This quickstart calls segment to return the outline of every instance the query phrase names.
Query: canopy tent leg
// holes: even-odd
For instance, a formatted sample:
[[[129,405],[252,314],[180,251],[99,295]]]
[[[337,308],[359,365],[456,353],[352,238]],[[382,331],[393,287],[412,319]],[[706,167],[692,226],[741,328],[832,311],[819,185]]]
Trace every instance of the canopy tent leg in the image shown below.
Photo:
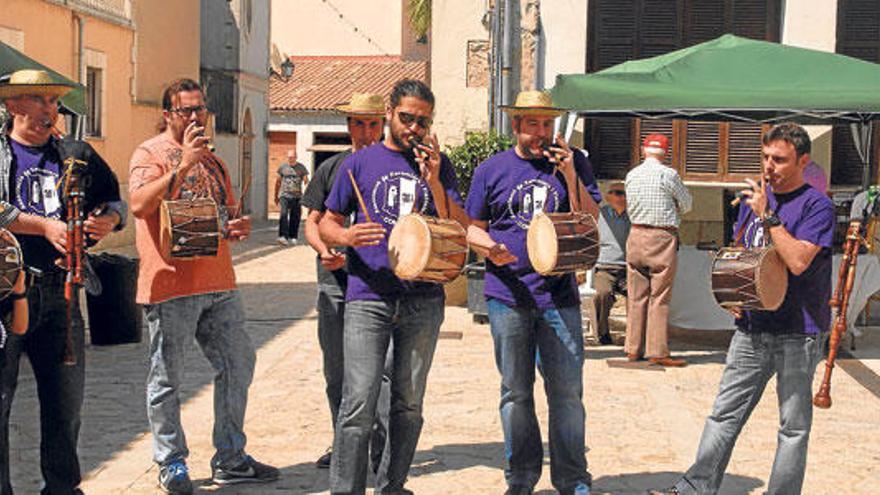
[[[863,122],[851,124],[850,128],[855,148],[862,162],[863,168],[861,188],[865,189],[870,185],[873,175],[871,168],[871,159],[873,128],[873,121],[861,121]]]

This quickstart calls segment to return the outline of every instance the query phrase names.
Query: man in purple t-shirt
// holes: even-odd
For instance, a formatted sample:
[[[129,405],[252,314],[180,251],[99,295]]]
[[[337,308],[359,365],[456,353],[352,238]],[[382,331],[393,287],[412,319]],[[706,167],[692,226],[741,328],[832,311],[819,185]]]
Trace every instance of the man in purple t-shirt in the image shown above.
[[[467,234],[471,248],[488,258],[485,285],[489,320],[495,346],[495,358],[501,377],[500,410],[508,465],[505,474],[509,494],[530,494],[541,475],[543,460],[542,441],[534,407],[533,391],[536,365],[544,378],[551,419],[550,427],[551,481],[561,494],[586,494],[591,484],[584,451],[584,412],[582,397],[583,336],[578,294],[574,274],[559,276],[543,276],[535,272],[529,261],[526,243],[528,226],[534,216],[541,212],[585,211],[597,218],[599,196],[593,198],[587,188],[595,183],[589,163],[583,153],[572,151],[559,135],[553,142],[553,122],[563,111],[554,107],[548,94],[536,90],[519,93],[515,105],[506,109],[512,117],[517,146],[490,157],[475,170],[465,209],[472,220]]]
[[[815,369],[822,355],[824,339],[830,323],[831,251],[835,217],[833,205],[829,198],[804,182],[803,171],[809,160],[810,138],[803,128],[794,124],[779,124],[764,135],[762,152],[765,175],[758,183],[747,178],[750,188],[742,192],[748,199],[741,205],[735,232],[743,231],[744,245],[757,248],[770,240],[788,269],[788,286],[783,305],[775,311],[735,311],[738,328],[730,344],[726,365],[712,412],[706,422],[695,462],[670,492],[675,493],[716,493],[720,487],[727,464],[738,435],[760,398],[769,379],[776,374],[780,421],[777,449],[768,485],[767,493],[799,493],[803,482],[812,416],[812,385]]]
[[[434,108],[434,95],[423,82],[405,79],[397,82],[390,96],[390,107],[386,115],[390,130],[384,141],[355,152],[342,163],[325,204],[327,210],[318,227],[325,241],[333,245],[348,246],[347,254],[349,273],[344,320],[343,396],[338,413],[331,461],[330,488],[332,493],[364,493],[366,482],[367,448],[374,420],[387,349],[393,345],[389,439],[376,479],[376,493],[410,493],[404,487],[423,423],[422,406],[427,378],[444,313],[444,291],[439,284],[402,281],[395,276],[389,265],[387,236],[399,218],[411,212],[454,219],[464,226],[467,222],[451,162],[441,153],[435,135],[427,139]],[[362,195],[368,214],[361,207],[349,174]],[[345,227],[345,217],[356,211],[356,217],[350,227]]]

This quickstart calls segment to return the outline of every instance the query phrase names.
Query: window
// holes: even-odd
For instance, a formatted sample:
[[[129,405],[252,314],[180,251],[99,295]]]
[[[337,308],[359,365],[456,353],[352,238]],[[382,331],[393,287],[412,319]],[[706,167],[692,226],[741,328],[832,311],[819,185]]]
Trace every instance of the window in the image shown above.
[[[842,54],[875,63],[880,63],[880,4],[875,0],[838,0],[837,9],[836,52]],[[834,125],[832,132],[832,152],[831,185],[861,185],[864,169],[862,161],[855,147],[849,125]],[[875,171],[878,160],[877,140],[880,136],[879,128],[875,126],[875,131],[872,138],[873,145],[870,154],[870,164]]]
[[[780,37],[780,0],[591,0],[588,9],[588,35],[587,66],[589,72],[598,71],[629,60],[652,57],[713,39],[726,33],[777,42]],[[640,138],[651,132],[662,132],[671,138],[672,151],[671,164],[678,169],[685,179],[720,180],[740,180],[742,176],[755,175],[760,169],[760,139],[762,127],[756,124],[722,124],[705,122],[657,121],[618,118],[614,119],[587,119],[586,144],[595,158],[598,178],[622,179],[632,164],[638,163]]]
[[[207,99],[208,110],[215,115],[215,132],[220,133],[227,133],[236,134],[238,127],[237,101],[235,79],[231,76],[219,71],[201,69],[201,83]]]
[[[86,76],[87,100],[88,107],[86,118],[86,135],[90,137],[102,137],[102,119],[103,107],[102,103],[103,83],[103,70],[95,67],[86,67]]]

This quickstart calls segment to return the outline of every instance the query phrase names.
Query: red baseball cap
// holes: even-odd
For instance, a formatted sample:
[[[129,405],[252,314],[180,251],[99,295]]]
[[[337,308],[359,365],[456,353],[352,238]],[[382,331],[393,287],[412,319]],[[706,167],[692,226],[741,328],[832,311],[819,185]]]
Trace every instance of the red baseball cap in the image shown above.
[[[654,133],[646,136],[643,141],[643,146],[646,150],[654,152],[661,152],[665,154],[668,150],[669,142],[667,137],[661,134]]]

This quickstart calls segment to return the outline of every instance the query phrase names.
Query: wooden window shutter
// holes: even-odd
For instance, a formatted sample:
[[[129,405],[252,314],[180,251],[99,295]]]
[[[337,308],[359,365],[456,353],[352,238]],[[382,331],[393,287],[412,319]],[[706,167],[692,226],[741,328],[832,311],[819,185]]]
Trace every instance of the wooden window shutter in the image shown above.
[[[713,122],[687,122],[685,129],[683,170],[685,178],[710,179],[719,177],[721,168],[720,159],[723,155],[721,147],[720,132],[720,125]]]
[[[746,176],[750,177],[759,176],[761,172],[762,150],[761,140],[765,128],[759,124],[739,123],[729,123],[728,127],[727,166],[726,172],[727,176]]]
[[[875,0],[838,0],[836,52],[875,63],[880,63],[880,3]],[[853,141],[849,125],[834,125],[832,133],[832,152],[831,185],[861,185],[863,171],[863,165]],[[873,149],[871,153],[871,162],[876,168],[878,147],[877,140],[880,135],[875,127],[873,138]]]

